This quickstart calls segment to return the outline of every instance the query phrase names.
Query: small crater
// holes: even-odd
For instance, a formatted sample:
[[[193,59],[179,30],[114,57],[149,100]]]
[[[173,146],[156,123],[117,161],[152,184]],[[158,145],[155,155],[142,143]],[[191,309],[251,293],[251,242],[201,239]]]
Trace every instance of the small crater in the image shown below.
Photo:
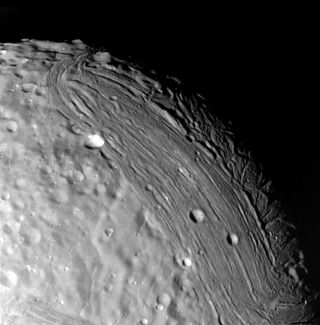
[[[163,305],[158,303],[159,304],[154,305],[156,306],[154,307],[157,312],[161,312],[164,308],[164,306]]]
[[[24,92],[32,92],[35,88],[36,85],[32,83],[25,83],[21,85],[21,90]]]
[[[103,138],[100,135],[96,134],[90,134],[92,135],[87,135],[84,142],[85,146],[90,149],[96,149],[101,148],[104,144],[105,143]]]
[[[105,236],[109,238],[113,235],[114,231],[114,229],[112,228],[106,228],[104,231]]]
[[[189,214],[191,220],[195,223],[201,223],[203,222],[205,218],[205,214],[203,210],[199,209],[194,209],[190,212],[190,216]]]
[[[10,199],[11,196],[9,192],[4,192],[3,194],[2,192],[1,199],[5,201],[11,200]]]
[[[170,305],[171,299],[170,295],[168,293],[164,292],[165,293],[161,293],[157,298],[158,305],[159,304],[160,304],[166,308]]]
[[[183,266],[186,267],[191,267],[192,263],[191,259],[188,257],[187,257],[183,259],[182,262]]]
[[[13,133],[17,132],[18,128],[18,123],[15,121],[8,121],[6,124],[6,130],[11,133]]]
[[[227,240],[228,244],[232,245],[233,246],[237,245],[239,243],[239,239],[237,235],[234,233],[229,233],[227,237]]]

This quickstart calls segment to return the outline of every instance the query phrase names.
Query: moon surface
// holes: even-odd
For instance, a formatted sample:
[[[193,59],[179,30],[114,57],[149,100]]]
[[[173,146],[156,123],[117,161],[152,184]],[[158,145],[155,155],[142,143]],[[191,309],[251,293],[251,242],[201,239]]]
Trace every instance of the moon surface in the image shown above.
[[[286,221],[286,215],[279,202],[271,196],[270,185],[252,160],[249,153],[237,147],[231,131],[206,109],[206,100],[197,94],[186,94],[178,80],[169,76],[161,78],[154,73],[141,72],[128,62],[116,58],[109,53],[88,47],[78,39],[68,44],[24,39],[19,43],[0,44],[0,325],[30,324],[63,325],[164,324],[168,325],[291,324],[317,324],[314,305],[318,296],[305,280],[308,273],[293,225]]]

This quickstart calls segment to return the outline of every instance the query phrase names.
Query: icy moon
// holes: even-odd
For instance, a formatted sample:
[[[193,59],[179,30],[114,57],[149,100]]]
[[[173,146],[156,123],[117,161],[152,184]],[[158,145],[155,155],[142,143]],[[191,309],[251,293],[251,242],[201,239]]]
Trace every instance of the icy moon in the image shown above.
[[[177,79],[139,71],[129,63],[114,57],[110,53],[94,50],[77,39],[69,44],[30,40],[24,40],[17,44],[0,44],[0,325],[36,324],[57,325],[125,325],[148,324],[185,325],[224,325],[311,324],[314,314],[315,295],[304,279],[308,272],[292,225],[286,221],[280,205],[269,195],[270,183],[265,180],[248,153],[237,147],[230,130],[206,109],[205,99],[197,94],[186,94]]]

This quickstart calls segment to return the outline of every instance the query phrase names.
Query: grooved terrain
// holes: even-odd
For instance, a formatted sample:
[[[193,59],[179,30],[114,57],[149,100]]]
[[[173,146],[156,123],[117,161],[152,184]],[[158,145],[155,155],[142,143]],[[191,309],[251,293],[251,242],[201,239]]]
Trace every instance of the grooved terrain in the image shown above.
[[[304,264],[304,256],[296,240],[294,226],[287,222],[279,204],[271,199],[270,186],[247,153],[235,147],[232,134],[219,120],[207,113],[204,99],[198,95],[187,95],[182,91],[178,81],[170,77],[160,81],[155,74],[146,75],[108,53],[94,50],[77,40],[70,44],[25,40],[18,44],[0,44],[0,325],[55,324],[74,325],[81,324],[104,325],[120,324],[217,325],[240,324],[315,324],[313,304],[317,296],[304,280],[308,272]]]

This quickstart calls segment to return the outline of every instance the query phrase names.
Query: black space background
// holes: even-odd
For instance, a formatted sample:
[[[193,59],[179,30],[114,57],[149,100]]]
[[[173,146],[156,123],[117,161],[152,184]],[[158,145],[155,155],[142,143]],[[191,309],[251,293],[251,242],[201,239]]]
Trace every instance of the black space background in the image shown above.
[[[311,280],[320,289],[320,269],[318,261],[320,254],[320,154],[320,130],[319,125],[320,87],[318,37],[319,29],[317,23],[307,17],[282,15],[277,20],[273,16],[261,17],[258,13],[255,19],[245,19],[235,13],[231,16],[227,13],[220,20],[218,11],[212,16],[197,12],[165,14],[165,10],[157,16],[158,4],[154,3],[149,13],[139,13],[104,7],[85,7],[74,9],[58,8],[43,2],[41,9],[0,7],[0,42],[14,42],[24,38],[34,38],[58,41],[79,39],[92,46],[102,46],[117,57],[130,59],[162,72],[175,75],[185,82],[186,86],[206,96],[211,110],[225,121],[231,121],[237,138],[249,148],[257,161],[264,167],[265,175],[272,180],[279,196],[287,206],[297,227],[301,242],[306,251],[307,262],[311,265]]]

